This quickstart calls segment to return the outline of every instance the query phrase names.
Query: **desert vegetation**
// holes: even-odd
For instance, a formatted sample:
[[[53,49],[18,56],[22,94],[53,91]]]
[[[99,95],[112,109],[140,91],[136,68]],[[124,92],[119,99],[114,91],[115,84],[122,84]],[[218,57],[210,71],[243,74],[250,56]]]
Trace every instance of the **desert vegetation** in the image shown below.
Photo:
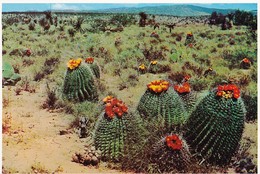
[[[256,16],[242,11],[237,11],[226,16],[216,13],[209,16],[185,17],[150,15],[143,12],[134,14],[54,13],[46,10],[46,12],[14,13],[4,13],[2,17],[3,33],[2,67],[3,77],[3,119],[2,123],[3,137],[3,173],[26,172],[44,173],[59,172],[83,172],[92,169],[96,172],[143,172],[147,173],[178,172],[206,173],[211,172],[240,172],[257,173],[257,39]],[[47,163],[49,158],[44,159],[44,150],[55,149],[58,144],[58,148],[49,155],[51,160],[58,161],[54,164]],[[28,152],[33,147],[39,147],[38,143],[43,143],[43,149]],[[21,162],[24,156],[19,153],[24,153],[29,162],[24,166]]]

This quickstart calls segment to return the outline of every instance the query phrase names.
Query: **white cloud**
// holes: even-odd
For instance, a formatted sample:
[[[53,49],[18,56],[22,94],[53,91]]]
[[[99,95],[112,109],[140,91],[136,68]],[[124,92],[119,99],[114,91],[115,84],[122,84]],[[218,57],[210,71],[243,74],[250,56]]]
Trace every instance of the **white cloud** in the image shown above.
[[[80,9],[76,6],[75,6],[68,4],[56,3],[58,4],[52,4],[51,8],[54,10],[78,10]]]

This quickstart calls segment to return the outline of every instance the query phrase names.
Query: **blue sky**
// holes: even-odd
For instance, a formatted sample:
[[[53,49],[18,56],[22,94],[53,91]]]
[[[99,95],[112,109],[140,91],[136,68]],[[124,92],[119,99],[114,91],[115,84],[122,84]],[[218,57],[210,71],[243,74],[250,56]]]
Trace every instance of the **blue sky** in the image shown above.
[[[35,4],[29,3],[3,3],[2,6],[2,10],[3,12],[14,11],[43,11],[52,9],[61,10],[87,10],[106,9],[110,8],[129,7],[139,7],[150,6],[167,5],[171,5],[169,4],[164,4],[156,3],[158,4],[144,3],[105,3],[54,3],[39,3]],[[257,8],[257,4],[255,3],[231,3],[227,4],[205,3],[201,4],[187,3],[190,4],[205,7],[211,8],[230,9],[251,10],[256,10]]]

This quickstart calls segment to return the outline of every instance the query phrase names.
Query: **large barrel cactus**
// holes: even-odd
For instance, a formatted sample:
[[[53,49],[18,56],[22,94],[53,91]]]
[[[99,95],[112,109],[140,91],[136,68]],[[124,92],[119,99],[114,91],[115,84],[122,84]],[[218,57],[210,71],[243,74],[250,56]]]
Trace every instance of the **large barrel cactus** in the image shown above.
[[[203,98],[194,111],[187,122],[187,130],[185,134],[185,137],[188,143],[193,149],[194,151],[207,161],[211,163],[216,164],[223,165],[228,164],[231,158],[235,152],[239,144],[239,142],[242,136],[244,125],[245,109],[244,104],[240,96],[240,92],[236,85],[231,84],[227,85],[218,86],[218,88],[213,90],[207,95]]]
[[[153,81],[147,85],[148,88],[144,94],[141,98],[138,105],[137,109],[143,117],[151,117],[149,118],[161,116],[163,117],[167,127],[171,127],[173,125],[180,125],[184,123],[187,119],[187,114],[185,110],[184,105],[179,96],[173,89],[170,85],[169,82],[162,80],[157,80]]]
[[[78,59],[76,60],[70,60],[68,63],[68,68],[65,76],[63,92],[64,96],[69,100],[79,101],[83,101],[87,100],[91,101],[96,100],[98,96],[96,87],[94,83],[94,76],[92,72],[89,67],[81,63],[82,59]]]
[[[180,171],[184,172],[190,164],[191,155],[189,149],[189,148],[185,140],[179,135],[175,134],[171,134],[163,138],[153,146],[151,153],[151,162],[156,164],[156,165],[158,169],[157,170],[161,172],[167,172]]]
[[[105,107],[105,111],[99,116],[94,133],[94,141],[95,147],[101,151],[101,155],[104,160],[118,161],[123,156],[124,152],[124,144],[126,139],[130,136],[134,136],[132,130],[135,129],[135,123],[136,117],[135,113],[129,112],[128,114],[128,109],[123,102],[116,99],[117,98],[113,98],[108,101]]]
[[[3,62],[2,69],[2,75],[3,81],[3,85],[15,85],[17,81],[18,82],[20,79],[21,81],[21,76],[19,74],[15,73],[14,68],[13,69],[12,65],[7,62]]]
[[[92,72],[95,76],[96,78],[100,78],[100,69],[96,61],[94,61],[94,58],[90,57],[89,57],[85,59],[85,63],[89,66]]]

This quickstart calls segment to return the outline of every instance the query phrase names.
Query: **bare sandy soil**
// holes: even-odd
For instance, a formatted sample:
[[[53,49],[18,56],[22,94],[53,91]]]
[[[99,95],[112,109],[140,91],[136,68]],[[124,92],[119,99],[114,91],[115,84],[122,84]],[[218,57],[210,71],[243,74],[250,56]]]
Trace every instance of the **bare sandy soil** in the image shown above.
[[[73,120],[73,116],[67,115],[60,113],[51,113],[40,108],[45,98],[41,92],[31,93],[22,91],[21,95],[16,96],[14,90],[15,87],[4,87],[3,92],[4,98],[9,100],[7,106],[3,108],[3,120],[8,122],[9,127],[7,132],[3,134],[3,164],[4,169],[10,172],[17,172],[22,173],[33,172],[32,167],[34,167],[34,171],[41,169],[47,172],[81,173],[99,173],[103,172],[110,173],[119,173],[117,171],[106,168],[102,163],[99,167],[87,167],[71,161],[72,154],[83,149],[88,140],[86,138],[80,139],[76,133],[69,133],[64,135],[60,135],[60,131],[67,129],[69,124]]]

